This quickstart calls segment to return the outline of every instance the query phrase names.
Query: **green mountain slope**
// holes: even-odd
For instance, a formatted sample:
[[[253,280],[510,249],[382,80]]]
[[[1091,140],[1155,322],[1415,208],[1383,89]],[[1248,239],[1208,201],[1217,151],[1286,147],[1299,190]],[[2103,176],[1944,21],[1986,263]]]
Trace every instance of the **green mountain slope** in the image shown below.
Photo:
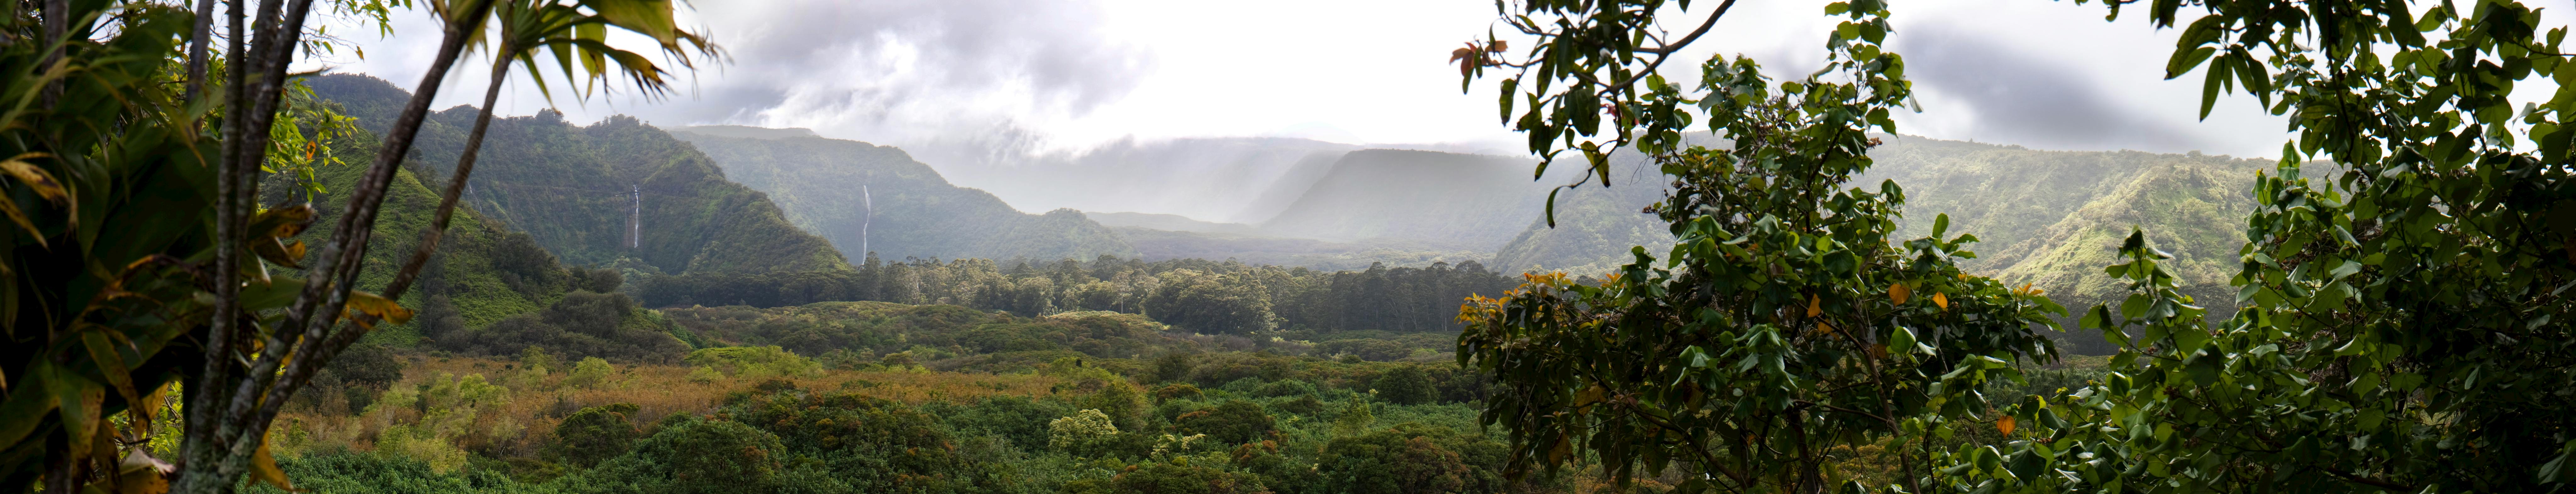
[[[1090,259],[1101,255],[1134,256],[1135,249],[1106,228],[1071,210],[1059,210],[1040,215],[1024,214],[983,190],[953,186],[936,171],[899,149],[855,141],[823,138],[787,130],[726,126],[678,128],[670,135],[688,142],[723,165],[729,176],[750,188],[769,193],[795,225],[829,240],[849,259],[863,259],[872,251],[882,258]]]
[[[382,326],[367,334],[365,342],[400,347],[435,347],[481,354],[513,354],[531,344],[576,357],[601,356],[626,361],[663,361],[688,348],[668,333],[672,327],[649,311],[631,310],[631,302],[602,304],[597,302],[624,300],[622,295],[600,295],[619,291],[621,279],[615,271],[568,268],[529,235],[471,209],[459,209],[415,286],[399,302],[419,312],[411,323]],[[439,198],[436,191],[419,180],[415,161],[397,169],[379,213],[358,283],[362,289],[380,292],[412,254],[433,219]],[[316,247],[327,240],[367,166],[363,160],[352,159],[348,164],[318,167],[315,178],[323,192],[312,194],[290,174],[273,174],[262,185],[262,202],[270,208],[311,201],[320,214],[315,224],[297,239]],[[578,311],[587,323],[571,332],[540,321],[537,313]],[[378,143],[372,134],[333,144],[345,156],[372,156]],[[516,331],[494,331],[483,329],[514,322]],[[320,248],[308,250],[307,266],[318,260]]]
[[[1530,181],[1528,163],[1517,158],[1422,151],[1371,149],[1347,153],[1325,174],[1279,214],[1259,225],[1265,234],[1342,241],[1372,238],[1417,240],[1456,248],[1484,250],[1503,245],[1539,215],[1547,187]]]
[[[1659,173],[1649,168],[1645,160],[1632,153],[1618,153],[1612,157],[1612,187],[1603,187],[1596,182],[1559,192],[1554,205],[1555,227],[1550,228],[1543,213],[1497,251],[1492,265],[1503,271],[1560,270],[1577,274],[1594,275],[1609,272],[1634,260],[1630,247],[1644,246],[1649,254],[1660,258],[1665,256],[1673,242],[1666,223],[1644,209],[1661,200],[1665,189]]]
[[[2269,168],[2271,161],[2190,154],[2054,151],[1913,137],[1892,138],[1871,153],[1877,162],[1870,173],[1855,179],[1854,186],[1874,188],[1881,180],[1895,180],[1908,194],[1899,237],[1926,235],[1938,214],[1949,214],[1952,232],[1974,234],[1982,241],[1971,248],[1981,256],[1962,265],[2013,283],[2032,283],[2072,308],[2113,300],[2127,288],[2101,272],[2132,227],[2144,228],[2151,243],[2178,257],[2166,265],[2177,270],[2188,285],[2185,289],[2221,317],[2232,311],[2233,296],[2225,284],[2235,271],[2245,215],[2253,208],[2249,191],[2255,171]],[[1661,198],[1653,187],[1599,189],[1588,187],[1559,196],[1557,229],[1535,224],[1498,253],[1495,265],[1506,270],[1559,269],[1579,273],[1600,272],[1628,261],[1627,246],[1646,245],[1657,257],[1670,242],[1661,222],[1637,210]],[[2091,347],[2099,338],[2073,338],[2078,346]]]
[[[566,262],[579,265],[611,265],[661,273],[750,273],[848,268],[848,264],[827,240],[799,231],[761,192],[728,181],[713,160],[664,132],[627,117],[614,117],[587,127],[565,123],[557,112],[542,112],[535,116],[494,119],[464,202],[484,215],[527,232],[537,243]],[[323,98],[341,104],[366,127],[380,132],[408,94],[382,80],[360,75],[330,75],[309,79],[308,84]],[[476,114],[471,107],[459,106],[435,113],[424,124],[410,169],[429,178],[420,182],[435,189],[453,164]],[[636,240],[630,245],[629,214],[639,210]],[[624,195],[640,190],[640,201]]]

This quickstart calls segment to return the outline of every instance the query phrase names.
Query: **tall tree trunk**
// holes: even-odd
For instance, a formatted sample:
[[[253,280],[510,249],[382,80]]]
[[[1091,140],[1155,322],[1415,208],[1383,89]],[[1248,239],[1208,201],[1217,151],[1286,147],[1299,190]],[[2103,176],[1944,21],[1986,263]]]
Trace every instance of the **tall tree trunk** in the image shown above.
[[[389,299],[399,299],[416,279],[441,241],[478,157],[480,148],[494,114],[498,95],[505,83],[510,64],[504,54],[513,53],[514,48],[505,42],[494,52],[496,59],[478,117],[446,185],[432,225],[422,231],[422,240],[382,295]]]
[[[247,370],[235,364],[231,345],[241,337],[238,324],[225,324],[226,331],[213,335],[199,389],[192,389],[187,461],[173,490],[182,493],[223,493],[246,471],[277,408],[301,385],[301,378],[275,381],[288,355],[297,357],[293,370],[309,374],[355,338],[324,338],[331,319],[311,325],[313,313],[336,314],[344,303],[367,238],[394,168],[407,153],[441,81],[461,53],[468,35],[490,8],[490,2],[474,2],[461,17],[447,19],[440,50],[419,88],[383,142],[382,151],[353,196],[316,269],[308,271],[308,284],[268,342],[271,350],[296,346],[296,351],[267,351]],[[285,69],[298,43],[312,0],[294,0],[285,13],[276,0],[261,4],[254,47],[243,49],[240,5],[232,7],[233,56],[228,59],[226,127],[221,173],[236,174],[235,186],[218,192],[234,199],[228,206],[235,222],[246,217],[251,205],[246,180],[264,159],[285,82]],[[328,292],[329,303],[316,303]],[[336,291],[323,290],[339,281]]]
[[[217,241],[216,285],[217,289],[216,313],[210,323],[203,366],[195,382],[184,388],[186,423],[193,425],[183,430],[180,479],[173,487],[177,493],[214,493],[229,489],[230,481],[213,474],[229,449],[217,424],[223,423],[222,404],[230,402],[229,384],[240,378],[233,345],[241,339],[237,325],[239,297],[236,278],[238,242]],[[240,63],[245,49],[244,11],[240,1],[231,2],[226,11],[228,40],[226,49],[230,60],[221,94],[224,107],[219,155],[209,163],[222,177],[230,177],[241,147],[242,128],[248,115],[240,110],[247,66]],[[231,216],[230,200],[234,196],[230,178],[218,179],[218,239],[230,239],[237,235],[231,227],[238,219]]]
[[[187,73],[187,82],[184,102],[195,103],[202,92],[208,68],[213,16],[215,0],[199,0],[196,6],[192,31],[188,46]]]

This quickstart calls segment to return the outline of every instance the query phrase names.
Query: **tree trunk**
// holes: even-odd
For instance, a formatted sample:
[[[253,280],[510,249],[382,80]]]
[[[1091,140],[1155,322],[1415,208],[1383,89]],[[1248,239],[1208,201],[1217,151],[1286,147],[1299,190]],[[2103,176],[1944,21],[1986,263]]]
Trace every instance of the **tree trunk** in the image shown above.
[[[505,41],[495,53],[496,59],[483,103],[474,126],[446,185],[432,225],[423,231],[421,243],[381,295],[389,299],[399,299],[416,279],[439,244],[446,230],[479,154],[479,150],[495,112],[494,108],[499,93],[505,84],[510,65],[504,54],[512,53],[513,48]]]

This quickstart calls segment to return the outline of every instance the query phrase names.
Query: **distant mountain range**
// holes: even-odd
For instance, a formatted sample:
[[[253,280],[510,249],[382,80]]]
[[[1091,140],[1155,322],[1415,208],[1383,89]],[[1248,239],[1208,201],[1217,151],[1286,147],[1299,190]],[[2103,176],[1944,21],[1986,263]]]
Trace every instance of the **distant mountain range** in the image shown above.
[[[667,273],[744,273],[843,269],[865,256],[1050,260],[1101,256],[1224,259],[1325,269],[1354,269],[1476,260],[1497,269],[1601,273],[1633,260],[1632,246],[1660,259],[1671,241],[1663,223],[1641,210],[1663,198],[1663,177],[1636,155],[1613,156],[1613,188],[1594,184],[1558,192],[1551,229],[1544,208],[1551,185],[1569,182],[1574,171],[1562,168],[1537,181],[1527,158],[1406,150],[1367,149],[1296,139],[1211,139],[1102,151],[1045,163],[981,163],[968,172],[1025,174],[1014,191],[1044,185],[1045,194],[1138,193],[1133,181],[1167,188],[1172,197],[1216,203],[1231,212],[1210,218],[1130,212],[1021,212],[993,193],[957,185],[903,149],[817,136],[806,130],[723,126],[658,129],[624,117],[578,127],[546,114],[497,120],[467,201],[498,237],[516,228],[565,262]],[[2202,302],[2225,310],[2252,175],[2271,162],[2192,154],[2049,151],[1902,136],[1873,151],[1877,164],[1854,187],[1895,179],[1908,193],[1902,235],[1922,235],[1937,214],[1948,213],[1954,231],[1980,237],[1970,269],[2047,289],[2072,306],[2120,295],[2124,287],[2099,272],[2130,227],[2144,227]],[[370,126],[379,126],[407,94],[364,75],[311,78],[313,88]],[[411,169],[421,187],[432,187],[452,161],[473,111],[461,106],[432,116]],[[626,220],[636,203],[628,191],[641,191],[641,243],[628,247]]]
[[[556,111],[533,116],[494,118],[463,202],[483,215],[530,234],[538,243],[568,264],[629,267],[660,273],[749,273],[848,268],[848,264],[829,241],[797,229],[762,192],[728,181],[715,161],[667,133],[628,117],[613,117],[587,127],[566,123]],[[367,129],[381,133],[410,94],[380,79],[361,75],[326,75],[305,80],[319,98],[339,104]],[[409,167],[424,184],[439,188],[451,169],[477,113],[474,107],[460,106],[431,114],[421,130]]]
[[[703,126],[674,128],[670,134],[693,145],[724,167],[728,178],[765,193],[785,210],[786,217],[799,227],[829,240],[847,259],[862,260],[871,252],[889,261],[908,258],[1067,259],[1090,259],[1100,255],[1135,256],[1138,251],[1119,236],[1070,209],[1038,215],[1019,212],[988,192],[952,185],[938,172],[899,149],[855,141],[823,138],[801,129],[769,129],[733,126]]]

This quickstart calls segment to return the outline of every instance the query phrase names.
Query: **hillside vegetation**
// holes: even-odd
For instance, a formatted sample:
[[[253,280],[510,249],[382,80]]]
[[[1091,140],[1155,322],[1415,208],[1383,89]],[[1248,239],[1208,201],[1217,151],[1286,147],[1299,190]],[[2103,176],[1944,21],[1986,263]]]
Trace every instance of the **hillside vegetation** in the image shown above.
[[[1135,256],[1136,249],[1104,227],[1069,209],[1040,214],[1021,213],[988,192],[953,185],[938,172],[899,149],[778,129],[728,126],[702,126],[674,129],[670,135],[690,143],[723,167],[728,178],[767,194],[796,226],[830,241],[848,259],[866,258],[871,252],[886,259],[1087,259],[1102,255]]]
[[[586,127],[563,122],[560,113],[548,111],[534,116],[494,119],[463,202],[478,212],[526,232],[540,245],[569,264],[618,267],[657,273],[724,272],[749,273],[789,270],[846,269],[848,264],[827,240],[798,230],[761,192],[730,182],[711,159],[666,133],[628,117],[614,117]],[[318,96],[340,104],[367,129],[379,132],[408,94],[379,79],[361,75],[329,75],[307,79]],[[476,111],[460,106],[434,113],[425,123],[409,169],[426,177],[447,177]],[[640,189],[640,239],[630,248],[629,215],[639,202],[624,194]],[[426,186],[441,187],[432,180],[421,180]]]

